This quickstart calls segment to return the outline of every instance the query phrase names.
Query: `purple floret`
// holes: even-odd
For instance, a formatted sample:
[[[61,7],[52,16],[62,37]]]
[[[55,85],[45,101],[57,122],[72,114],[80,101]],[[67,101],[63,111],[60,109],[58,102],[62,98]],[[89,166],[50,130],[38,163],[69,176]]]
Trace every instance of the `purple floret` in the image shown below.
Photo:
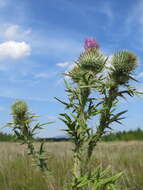
[[[99,48],[99,45],[95,39],[91,38],[87,38],[86,37],[85,42],[84,48],[86,49],[95,48]]]

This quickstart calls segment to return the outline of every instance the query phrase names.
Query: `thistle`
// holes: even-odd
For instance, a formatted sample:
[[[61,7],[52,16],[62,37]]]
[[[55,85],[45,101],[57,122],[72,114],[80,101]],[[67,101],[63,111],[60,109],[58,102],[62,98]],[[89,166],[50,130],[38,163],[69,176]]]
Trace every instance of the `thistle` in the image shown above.
[[[12,118],[13,118],[12,122],[8,123],[8,126],[10,126],[14,132],[17,138],[22,144],[26,144],[28,149],[29,150],[28,155],[31,155],[34,160],[34,162],[41,170],[42,171],[48,171],[47,159],[46,158],[44,155],[45,153],[44,146],[44,142],[42,142],[38,151],[35,149],[34,142],[34,135],[35,135],[37,130],[42,129],[42,126],[44,126],[50,123],[51,122],[47,123],[41,124],[38,122],[37,121],[37,115],[30,112],[26,103],[26,102],[19,100],[18,100],[13,103],[11,108],[12,110]],[[33,123],[34,121],[34,125]],[[35,123],[36,121],[36,125]]]
[[[118,179],[114,176],[112,176],[111,179],[115,178],[114,182],[107,179],[105,175],[103,179],[97,180],[96,176],[98,172],[102,175],[102,171],[98,171],[95,176],[90,169],[88,171],[88,166],[94,150],[97,144],[101,138],[105,133],[107,129],[110,129],[110,124],[116,122],[121,124],[122,116],[127,110],[117,113],[116,109],[119,102],[119,98],[126,98],[126,95],[133,96],[138,93],[135,88],[129,85],[130,80],[135,80],[132,75],[137,65],[137,60],[136,56],[132,53],[127,51],[122,51],[114,54],[111,61],[111,67],[107,70],[107,58],[100,52],[98,43],[93,39],[89,38],[85,40],[85,50],[79,57],[75,63],[75,67],[70,71],[66,74],[71,78],[71,82],[65,82],[66,90],[68,97],[68,102],[65,102],[56,98],[59,101],[64,104],[66,109],[70,109],[70,113],[64,113],[60,114],[60,119],[65,123],[67,127],[66,132],[71,138],[75,148],[73,150],[74,154],[73,175],[73,180],[72,189],[78,190],[83,188],[89,184],[93,179],[92,189],[117,189],[115,186],[115,181]],[[93,132],[91,128],[88,123],[89,119],[91,119],[97,115],[99,119],[98,124]],[[99,184],[103,185],[106,180],[110,183],[101,188]],[[83,167],[83,162],[85,163],[84,168]],[[101,180],[105,181],[102,184]],[[105,69],[107,73],[105,76]],[[120,174],[116,176],[120,177]]]

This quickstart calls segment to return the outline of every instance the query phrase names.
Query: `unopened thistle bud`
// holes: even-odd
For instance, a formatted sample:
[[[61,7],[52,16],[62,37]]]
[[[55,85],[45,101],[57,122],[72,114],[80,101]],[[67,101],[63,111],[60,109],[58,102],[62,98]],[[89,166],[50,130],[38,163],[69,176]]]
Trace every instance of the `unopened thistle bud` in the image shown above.
[[[15,114],[22,113],[20,114],[24,113],[23,114],[27,112],[28,110],[27,104],[23,101],[18,100],[14,102],[12,106],[12,112]]]
[[[131,72],[136,68],[137,64],[137,59],[135,55],[130,52],[126,51],[121,51],[123,52],[116,53],[113,58],[112,63],[115,69],[121,71],[130,73]]]
[[[11,108],[12,109],[12,113],[15,123],[15,124],[22,125],[22,124],[26,119],[27,121],[28,113],[28,107],[27,105],[24,101],[18,100],[14,102]]]
[[[112,61],[112,65],[114,69],[113,69],[112,73],[111,77],[112,75],[113,80],[117,83],[122,85],[123,84],[127,83],[129,81],[130,77],[130,76],[135,69],[137,65],[137,57],[133,54],[131,52],[125,51],[121,51],[123,52],[119,52],[114,55]]]

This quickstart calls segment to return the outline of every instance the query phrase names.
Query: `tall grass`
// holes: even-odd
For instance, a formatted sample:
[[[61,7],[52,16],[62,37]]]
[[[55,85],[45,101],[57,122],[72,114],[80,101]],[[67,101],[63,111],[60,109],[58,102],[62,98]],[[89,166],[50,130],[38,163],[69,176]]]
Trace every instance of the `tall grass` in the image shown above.
[[[22,148],[19,144],[15,143],[7,143],[1,142],[0,145],[1,149],[0,150],[0,190],[69,190],[68,184],[70,184],[72,178],[71,174],[72,166],[72,144],[68,142],[50,143],[46,143],[46,148],[49,154],[47,155],[49,168],[51,169],[51,174],[45,179],[39,169],[34,166],[34,162],[26,155],[26,148],[24,147]],[[118,185],[121,190],[143,190],[143,142],[132,141],[130,142],[100,143],[97,147],[96,151],[94,151],[93,159],[91,160],[90,167],[93,168],[100,164],[103,169],[110,164],[112,167],[112,173],[116,173],[120,171],[124,171],[124,177],[121,178]],[[38,147],[38,143],[35,145]]]

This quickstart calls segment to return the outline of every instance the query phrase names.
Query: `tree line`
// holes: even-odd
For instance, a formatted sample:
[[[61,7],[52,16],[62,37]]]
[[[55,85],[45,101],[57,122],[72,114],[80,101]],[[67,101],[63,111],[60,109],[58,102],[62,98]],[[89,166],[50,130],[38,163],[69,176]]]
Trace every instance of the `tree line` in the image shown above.
[[[112,141],[128,141],[137,140],[142,141],[143,139],[143,130],[139,128],[138,129],[126,131],[121,131],[112,133],[112,132],[107,134],[102,137],[101,141],[109,142]],[[65,137],[67,136],[63,137],[63,136],[61,137],[57,137],[59,138],[55,137],[43,138],[38,137],[33,140],[38,141],[55,142],[65,141],[69,141],[72,139]],[[9,134],[1,132],[0,135],[0,141],[3,142],[16,142],[17,140],[15,136],[16,135],[10,134]]]

